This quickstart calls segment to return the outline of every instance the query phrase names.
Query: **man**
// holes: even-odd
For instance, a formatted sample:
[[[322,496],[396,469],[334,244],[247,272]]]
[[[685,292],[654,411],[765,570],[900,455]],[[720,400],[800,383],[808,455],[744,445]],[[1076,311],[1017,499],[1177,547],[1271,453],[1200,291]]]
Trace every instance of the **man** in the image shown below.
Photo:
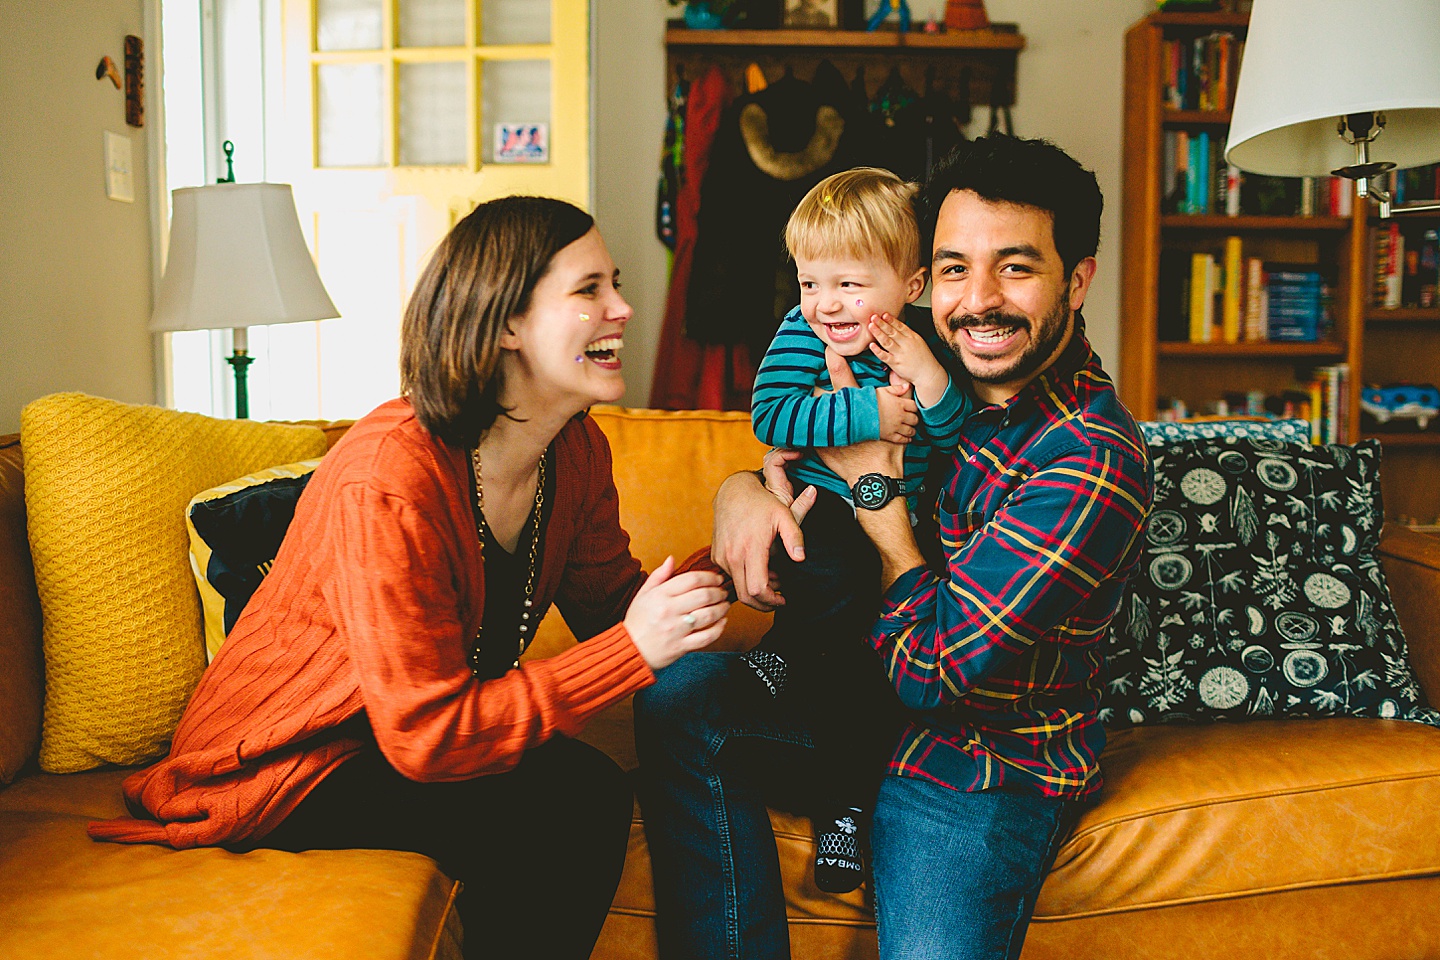
[[[937,506],[939,555],[927,566],[902,499],[882,495],[901,471],[902,447],[879,442],[821,451],[821,457],[853,487],[861,525],[882,555],[882,613],[868,638],[908,715],[876,805],[870,846],[881,959],[1018,957],[1041,882],[1082,807],[1100,786],[1098,759],[1105,738],[1096,716],[1101,684],[1100,642],[1140,551],[1140,534],[1153,492],[1142,439],[1085,337],[1080,311],[1095,273],[1102,199],[1094,177],[1052,144],[993,135],[960,147],[924,188],[925,226],[932,255],[932,308],[937,334],[969,374],[978,404],[958,451],[939,467]],[[667,957],[787,958],[788,942],[777,859],[764,802],[802,770],[808,735],[781,710],[761,717],[728,701],[722,681],[730,653],[698,654],[683,659],[635,699],[644,813],[653,858],[662,953]],[[731,477],[717,493],[714,556],[733,576],[740,599],[763,608],[783,603],[769,581],[768,550],[777,534],[794,560],[804,559],[799,527],[814,494],[790,498],[772,457],[766,463],[773,496],[749,473]],[[832,381],[845,384],[843,360],[832,358]]]

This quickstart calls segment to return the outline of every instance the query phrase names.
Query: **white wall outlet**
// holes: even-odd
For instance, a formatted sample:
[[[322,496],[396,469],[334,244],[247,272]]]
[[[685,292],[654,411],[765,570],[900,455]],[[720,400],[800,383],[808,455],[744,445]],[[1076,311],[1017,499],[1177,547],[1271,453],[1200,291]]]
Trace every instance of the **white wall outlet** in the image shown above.
[[[134,203],[134,183],[132,157],[132,141],[127,135],[104,131],[105,178],[106,194],[109,199]]]

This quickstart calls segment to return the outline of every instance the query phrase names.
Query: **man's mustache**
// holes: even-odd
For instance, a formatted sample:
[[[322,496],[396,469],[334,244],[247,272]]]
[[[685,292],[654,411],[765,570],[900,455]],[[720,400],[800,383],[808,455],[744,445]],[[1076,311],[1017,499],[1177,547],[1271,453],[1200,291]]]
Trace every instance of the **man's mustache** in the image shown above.
[[[964,314],[947,318],[947,325],[950,332],[954,333],[966,328],[987,326],[1002,327],[1012,326],[1019,327],[1028,327],[1028,318],[1022,315],[1006,313],[999,310],[993,310],[981,315],[971,314]]]

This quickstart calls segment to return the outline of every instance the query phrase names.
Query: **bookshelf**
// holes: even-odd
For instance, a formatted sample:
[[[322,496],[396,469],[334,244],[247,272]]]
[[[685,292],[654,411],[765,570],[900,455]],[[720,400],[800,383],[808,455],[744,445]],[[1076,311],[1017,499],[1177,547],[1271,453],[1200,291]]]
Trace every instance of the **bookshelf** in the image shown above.
[[[1380,385],[1397,382],[1440,384],[1440,305],[1436,305],[1433,292],[1428,296],[1432,305],[1422,306],[1419,291],[1405,283],[1398,306],[1384,307],[1379,274],[1381,264],[1374,234],[1395,224],[1408,240],[1423,243],[1425,231],[1440,230],[1440,215],[1433,213],[1398,216],[1387,222],[1371,216],[1364,223],[1366,238],[1364,266],[1367,287],[1362,302],[1364,341],[1364,383]],[[1379,438],[1384,448],[1382,483],[1387,516],[1416,525],[1434,527],[1440,523],[1440,423],[1432,421],[1424,432],[1417,429],[1413,422],[1392,421],[1382,426],[1365,416],[1359,425],[1363,436]],[[1431,177],[1424,194],[1440,192],[1432,170],[1422,171]],[[1435,277],[1433,267],[1426,275],[1427,281]]]
[[[1356,257],[1365,244],[1365,229],[1353,216],[1301,216],[1279,203],[1230,213],[1214,177],[1230,122],[1230,109],[1248,17],[1242,13],[1157,13],[1136,22],[1125,36],[1125,177],[1122,220],[1123,239],[1120,391],[1135,416],[1153,420],[1161,397],[1176,397],[1198,416],[1229,394],[1279,394],[1306,380],[1313,368],[1343,363],[1359,371],[1362,316]],[[1188,343],[1188,296],[1177,293],[1189,283],[1188,265],[1178,277],[1175,265],[1187,265],[1193,255],[1209,253],[1221,262],[1228,237],[1239,237],[1244,258],[1316,269],[1325,275],[1331,297],[1332,328],[1311,341],[1245,339],[1232,343]],[[1228,79],[1168,99],[1168,86],[1176,71],[1172,55],[1189,64],[1189,49],[1171,50],[1175,42],[1207,43],[1206,50],[1218,50],[1206,63],[1214,77],[1227,72]],[[1198,206],[1187,196],[1175,197],[1175,154],[1202,137],[1208,152],[1198,174],[1207,195]],[[1354,375],[1348,390],[1349,410],[1357,409],[1359,392]],[[1357,437],[1353,421],[1342,431],[1342,440]]]
[[[1361,385],[1400,382],[1440,384],[1440,302],[1422,306],[1410,285],[1400,303],[1386,307],[1378,289],[1376,232],[1398,222],[1409,242],[1440,226],[1440,214],[1410,215],[1380,222],[1374,208],[1355,202],[1347,215],[1264,214],[1249,209],[1232,216],[1213,204],[1204,212],[1177,212],[1166,173],[1176,151],[1167,156],[1166,134],[1208,135],[1213,155],[1222,151],[1230,120],[1229,103],[1167,103],[1167,75],[1175,73],[1167,41],[1193,40],[1224,31],[1243,41],[1249,16],[1229,13],[1162,13],[1139,20],[1126,34],[1121,349],[1121,395],[1137,418],[1153,419],[1161,396],[1181,398],[1196,416],[1225,395],[1259,390],[1272,395],[1305,382],[1316,368],[1345,363],[1350,371],[1341,441],[1375,437],[1383,444],[1382,483],[1387,517],[1431,530],[1440,529],[1440,421],[1421,432],[1411,420],[1380,425],[1360,414]],[[1327,277],[1332,327],[1316,342],[1191,342],[1176,331],[1177,300],[1161,279],[1175,282],[1175,264],[1193,253],[1221,252],[1228,237],[1239,237],[1245,254],[1282,264],[1312,265]],[[1415,199],[1440,189],[1440,177],[1432,177]]]

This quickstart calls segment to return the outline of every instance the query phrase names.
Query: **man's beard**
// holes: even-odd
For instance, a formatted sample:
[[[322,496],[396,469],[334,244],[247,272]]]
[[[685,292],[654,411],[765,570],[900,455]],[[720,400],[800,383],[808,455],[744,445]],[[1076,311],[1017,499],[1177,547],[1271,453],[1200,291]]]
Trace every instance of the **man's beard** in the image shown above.
[[[1038,327],[1026,316],[997,309],[981,315],[967,314],[948,318],[947,325],[950,335],[945,338],[947,346],[965,367],[972,379],[978,382],[1002,384],[1030,378],[1050,359],[1066,334],[1071,313],[1068,284],[1052,309],[1039,320]],[[1029,345],[1008,367],[997,372],[982,374],[971,367],[966,354],[958,345],[957,335],[962,329],[982,326],[1023,328],[1029,332]]]

